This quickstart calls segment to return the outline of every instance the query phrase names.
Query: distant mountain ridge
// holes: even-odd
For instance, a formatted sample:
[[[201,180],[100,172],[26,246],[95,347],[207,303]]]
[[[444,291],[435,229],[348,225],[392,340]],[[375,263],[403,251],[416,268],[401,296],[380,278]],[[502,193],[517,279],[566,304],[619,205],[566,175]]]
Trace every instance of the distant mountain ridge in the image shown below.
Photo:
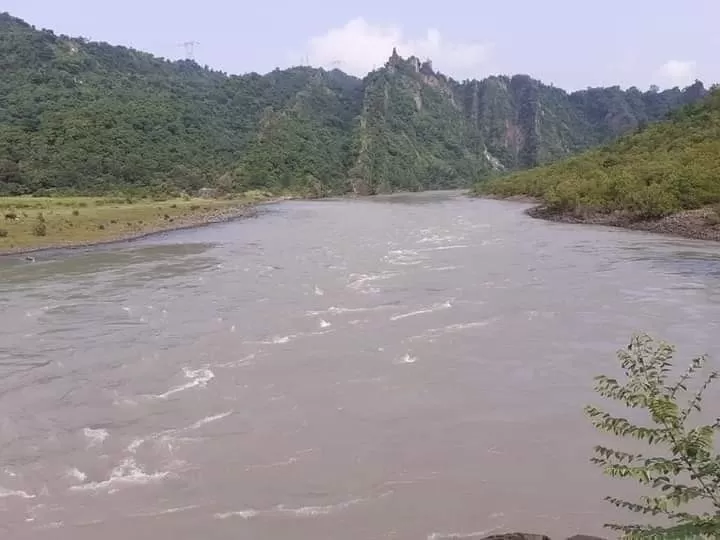
[[[391,191],[463,187],[501,171],[522,169],[560,159],[665,117],[670,111],[701,98],[707,93],[700,81],[685,89],[642,92],[636,89],[598,88],[569,93],[521,74],[458,82],[435,71],[430,63],[399,56],[394,50],[386,65],[359,80],[338,70],[298,67],[257,75],[228,76],[187,61],[170,62],[132,49],[63,36],[38,29],[5,13],[0,18],[0,195],[59,191],[102,192],[125,190],[193,190],[205,185],[230,190],[264,189],[318,196],[351,192],[366,194]]]

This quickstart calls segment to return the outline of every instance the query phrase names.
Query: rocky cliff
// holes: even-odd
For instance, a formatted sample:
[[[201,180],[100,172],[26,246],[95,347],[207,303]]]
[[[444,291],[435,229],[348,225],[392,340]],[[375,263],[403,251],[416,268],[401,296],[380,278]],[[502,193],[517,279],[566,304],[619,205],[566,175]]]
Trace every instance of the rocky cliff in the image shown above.
[[[429,62],[422,63],[416,58],[401,59],[394,50],[387,64],[364,79],[365,97],[357,135],[360,141],[356,164],[351,176],[355,190],[362,193],[383,191],[389,188],[416,189],[457,187],[466,184],[468,178],[481,179],[499,172],[528,168],[558,160],[584,149],[610,141],[623,134],[664,118],[674,109],[702,98],[707,93],[700,82],[685,89],[641,92],[634,88],[624,91],[618,87],[589,89],[584,91],[569,93],[524,75],[489,77],[485,79],[457,82],[433,70]]]

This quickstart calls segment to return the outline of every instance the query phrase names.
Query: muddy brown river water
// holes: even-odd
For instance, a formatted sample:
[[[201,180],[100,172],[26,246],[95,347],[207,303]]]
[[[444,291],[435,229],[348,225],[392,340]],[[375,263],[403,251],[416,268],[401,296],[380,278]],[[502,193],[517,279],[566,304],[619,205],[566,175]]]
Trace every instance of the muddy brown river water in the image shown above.
[[[268,207],[258,218],[179,232],[93,250],[44,253],[32,264],[15,257],[0,258],[0,538],[39,540],[211,539],[294,540],[440,539],[493,531],[522,530],[557,535],[601,533],[604,521],[623,518],[601,499],[607,494],[623,495],[624,484],[606,479],[587,461],[598,438],[582,414],[584,404],[595,401],[592,376],[615,369],[615,351],[642,329],[678,344],[682,358],[706,352],[720,359],[720,245],[610,229],[543,222],[524,216],[522,203],[471,200],[451,192],[368,199],[284,203]]]

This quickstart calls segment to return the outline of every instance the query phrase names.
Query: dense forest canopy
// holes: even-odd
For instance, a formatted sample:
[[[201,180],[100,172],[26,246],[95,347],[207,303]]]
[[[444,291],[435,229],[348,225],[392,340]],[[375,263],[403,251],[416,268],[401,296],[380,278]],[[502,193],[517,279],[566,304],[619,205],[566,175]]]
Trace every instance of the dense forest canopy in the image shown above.
[[[313,195],[350,192],[365,193],[467,186],[497,172],[527,168],[561,158],[662,118],[670,111],[704,96],[705,88],[698,82],[689,88],[642,92],[636,89],[596,88],[571,94],[523,75],[456,82],[414,58],[404,59],[393,53],[386,65],[360,80],[336,70],[297,67],[268,73],[231,76],[185,61],[171,62],[133,49],[57,35],[48,30],[39,30],[7,14],[0,14],[0,194],[56,193],[61,192],[98,193],[139,189],[188,191],[209,185],[232,191],[263,189]]]
[[[693,209],[720,203],[720,89],[713,91],[701,101],[674,112],[669,120],[645,127],[612,143],[557,163],[495,179],[478,187],[478,191],[502,196],[527,195],[541,198],[551,212],[573,213],[580,217],[589,213],[605,214],[622,212],[638,219],[662,217],[685,209]]]

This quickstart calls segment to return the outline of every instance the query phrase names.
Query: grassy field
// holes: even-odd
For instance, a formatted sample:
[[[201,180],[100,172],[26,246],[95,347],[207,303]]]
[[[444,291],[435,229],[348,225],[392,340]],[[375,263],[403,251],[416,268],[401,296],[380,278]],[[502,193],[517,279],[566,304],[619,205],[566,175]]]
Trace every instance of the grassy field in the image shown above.
[[[19,197],[0,197],[0,253],[20,252],[43,248],[84,245],[140,236],[147,233],[200,224],[210,220],[228,217],[245,205],[261,202],[269,198],[265,193],[248,193],[241,197],[230,199],[172,199],[159,201],[147,199],[135,200],[123,197],[69,197],[65,198]]]

